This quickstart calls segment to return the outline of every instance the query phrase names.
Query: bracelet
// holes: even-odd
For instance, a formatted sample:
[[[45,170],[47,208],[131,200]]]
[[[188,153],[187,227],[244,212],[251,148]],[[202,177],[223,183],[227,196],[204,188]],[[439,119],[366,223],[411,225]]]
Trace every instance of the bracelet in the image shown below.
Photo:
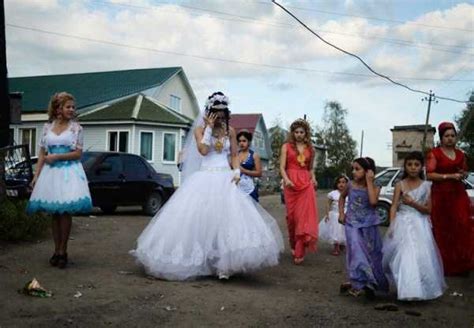
[[[240,173],[241,173],[240,169],[234,169],[233,172],[235,177],[239,177],[240,179]]]
[[[201,139],[201,143],[205,145],[210,146],[211,144],[212,129],[208,126],[207,126],[204,131],[203,138]]]

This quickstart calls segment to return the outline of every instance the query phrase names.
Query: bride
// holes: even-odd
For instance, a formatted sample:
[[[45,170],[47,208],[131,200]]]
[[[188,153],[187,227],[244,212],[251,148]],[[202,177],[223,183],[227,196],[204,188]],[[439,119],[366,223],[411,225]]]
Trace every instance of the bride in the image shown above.
[[[193,126],[193,137],[189,138],[184,150],[183,181],[180,187],[151,221],[138,238],[136,249],[130,252],[150,275],[167,280],[186,280],[204,276],[216,275],[221,279],[227,279],[235,273],[243,273],[278,264],[279,253],[283,251],[283,240],[276,222],[265,210],[237,187],[240,177],[237,143],[234,129],[228,125],[230,112],[228,108],[228,98],[220,91],[208,96],[204,116],[198,117]]]

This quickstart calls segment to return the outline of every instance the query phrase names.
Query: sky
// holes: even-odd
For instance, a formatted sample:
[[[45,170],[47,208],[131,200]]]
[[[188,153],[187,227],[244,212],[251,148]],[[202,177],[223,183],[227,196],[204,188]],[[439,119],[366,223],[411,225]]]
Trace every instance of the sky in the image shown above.
[[[410,91],[371,74],[360,61],[325,44],[269,0],[197,0],[169,1],[147,0],[5,0],[7,59],[9,77],[179,66],[183,67],[201,107],[209,94],[220,90],[230,97],[232,113],[263,113],[267,128],[279,121],[286,127],[294,120],[305,115],[316,125],[321,125],[326,101],[338,101],[348,112],[346,122],[359,148],[361,134],[364,130],[363,155],[373,157],[379,166],[390,166],[392,162],[391,127],[398,125],[425,124],[427,103],[421,100],[427,95]],[[474,1],[422,0],[277,0],[325,40],[360,57],[376,71],[412,88],[426,92],[432,90],[436,95],[466,101],[474,87]],[[466,106],[462,103],[439,99],[432,105],[429,123],[436,126],[442,121],[454,119]]]

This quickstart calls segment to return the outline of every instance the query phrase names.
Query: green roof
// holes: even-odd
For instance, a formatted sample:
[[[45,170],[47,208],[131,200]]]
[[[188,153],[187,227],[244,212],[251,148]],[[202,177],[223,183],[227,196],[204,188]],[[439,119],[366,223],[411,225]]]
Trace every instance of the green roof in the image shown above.
[[[169,124],[190,125],[192,124],[192,119],[178,113],[169,107],[151,100],[142,94],[137,94],[116,102],[108,106],[80,114],[78,119],[82,122],[118,121],[135,121],[159,123]],[[141,103],[139,108],[135,108],[139,97],[141,98]]]
[[[22,104],[22,112],[29,112],[46,111],[50,97],[57,92],[66,91],[72,94],[76,99],[76,105],[78,109],[101,103],[129,95],[158,86],[162,84],[174,75],[183,69],[180,67],[170,67],[166,68],[142,69],[131,70],[102,72],[40,76],[8,78],[10,93],[19,92],[23,93]]]

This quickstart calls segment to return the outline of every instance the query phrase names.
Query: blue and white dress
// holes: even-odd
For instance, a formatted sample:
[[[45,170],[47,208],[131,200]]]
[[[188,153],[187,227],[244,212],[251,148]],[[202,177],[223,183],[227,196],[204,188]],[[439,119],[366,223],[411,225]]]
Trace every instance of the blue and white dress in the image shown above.
[[[254,182],[254,178],[243,173],[241,173],[239,185],[240,189],[251,196],[255,201],[259,201],[258,189]],[[248,170],[254,170],[255,168],[254,151],[249,148],[247,158],[239,164],[243,167]]]
[[[40,211],[56,214],[70,213],[68,214],[85,213],[90,211],[92,207],[91,197],[86,176],[80,160],[61,160],[48,164],[45,162],[38,177],[30,198],[27,209],[29,213]],[[58,135],[52,131],[55,122],[44,124],[42,136],[38,145],[44,149],[46,153],[67,153],[83,147],[83,130],[79,123],[74,121],[70,121],[68,128]]]

